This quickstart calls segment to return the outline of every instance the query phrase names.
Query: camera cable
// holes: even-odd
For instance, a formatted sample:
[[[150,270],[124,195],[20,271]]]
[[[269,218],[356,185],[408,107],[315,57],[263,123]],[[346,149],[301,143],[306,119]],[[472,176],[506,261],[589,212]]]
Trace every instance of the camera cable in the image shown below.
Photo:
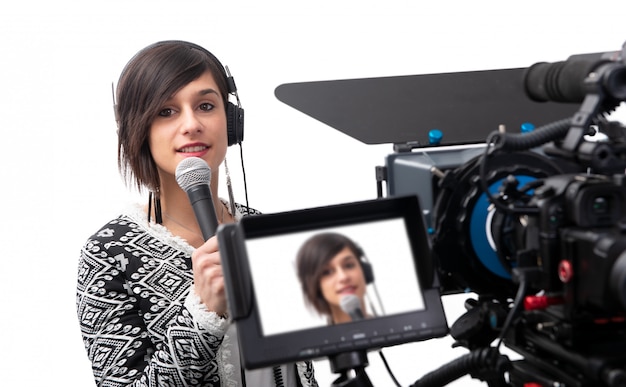
[[[383,353],[382,350],[378,350],[378,353],[387,371],[390,376],[396,387],[401,387],[401,386],[391,369],[388,363],[386,358]]]
[[[527,291],[529,282],[528,275],[531,275],[537,271],[534,268],[526,269],[513,268],[514,277],[519,281],[519,287],[515,299],[502,327],[500,334],[497,340],[496,349],[499,349],[508,330],[509,330],[514,319],[523,305],[523,301]]]

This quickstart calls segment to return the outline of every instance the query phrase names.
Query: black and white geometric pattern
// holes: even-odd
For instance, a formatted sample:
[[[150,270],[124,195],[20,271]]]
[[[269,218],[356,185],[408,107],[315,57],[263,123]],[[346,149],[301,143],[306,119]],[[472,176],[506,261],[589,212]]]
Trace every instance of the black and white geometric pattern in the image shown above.
[[[234,367],[229,364],[229,351],[220,351],[229,322],[208,311],[209,324],[200,324],[186,305],[193,282],[191,255],[193,248],[183,240],[174,236],[162,225],[149,224],[141,208],[136,206],[104,226],[87,241],[81,251],[78,268],[77,295],[77,312],[85,347],[92,366],[96,384],[100,386],[224,386],[237,385],[232,376]],[[302,386],[316,386],[311,363],[298,363],[297,372]]]

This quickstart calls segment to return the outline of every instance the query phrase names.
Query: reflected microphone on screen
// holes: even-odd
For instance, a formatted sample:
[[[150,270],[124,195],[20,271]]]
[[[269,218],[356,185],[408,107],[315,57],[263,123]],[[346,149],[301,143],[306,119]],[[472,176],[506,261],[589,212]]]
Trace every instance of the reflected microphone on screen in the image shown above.
[[[197,157],[187,157],[177,165],[175,174],[178,185],[187,193],[205,241],[215,235],[218,225],[216,213],[210,189],[211,169],[205,161]]]
[[[351,294],[345,296],[340,299],[340,305],[341,309],[351,317],[352,321],[356,321],[364,319],[364,315],[361,307],[359,298],[355,295]]]

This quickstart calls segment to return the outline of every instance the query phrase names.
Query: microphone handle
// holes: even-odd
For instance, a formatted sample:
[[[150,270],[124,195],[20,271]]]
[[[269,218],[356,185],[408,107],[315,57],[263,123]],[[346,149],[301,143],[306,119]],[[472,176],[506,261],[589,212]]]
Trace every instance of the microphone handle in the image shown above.
[[[351,316],[352,321],[356,321],[363,320],[364,318],[363,311],[362,313],[361,308],[357,308],[348,314]]]
[[[198,223],[205,241],[215,235],[218,226],[218,222],[215,209],[213,203],[211,192],[208,184],[197,184],[187,188],[187,194],[194,211]]]

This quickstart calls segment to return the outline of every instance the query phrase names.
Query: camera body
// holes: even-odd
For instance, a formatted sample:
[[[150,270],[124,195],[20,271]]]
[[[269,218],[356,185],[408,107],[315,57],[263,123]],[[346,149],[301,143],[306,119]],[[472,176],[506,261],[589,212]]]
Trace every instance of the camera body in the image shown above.
[[[612,172],[594,174],[576,159],[553,157],[552,143],[546,148],[493,152],[487,157],[487,144],[438,149],[427,147],[387,156],[388,194],[416,192],[424,201],[424,218],[429,227],[433,253],[441,285],[441,294],[472,293],[477,297],[466,302],[467,313],[452,324],[450,332],[457,345],[467,347],[472,355],[482,356],[496,338],[524,358],[510,363],[508,385],[521,386],[531,382],[544,386],[560,383],[564,385],[615,385],[626,376],[623,349],[626,343],[626,175]],[[486,380],[506,372],[493,365],[481,365],[480,370],[467,371],[474,377]],[[621,151],[620,141],[615,139],[594,145],[583,141],[582,148],[615,148],[618,155]],[[450,371],[444,366],[432,374],[445,374]],[[610,168],[620,167],[615,161]]]
[[[535,258],[525,265],[540,267],[540,275],[533,288],[553,292],[562,292],[566,318],[573,320],[589,315],[595,318],[604,317],[610,318],[626,312],[626,213],[626,189],[624,175],[613,176],[580,174],[569,175],[565,174],[547,178],[544,185],[535,191],[529,205],[538,209],[536,214],[526,215],[525,238],[518,242],[523,243],[524,256],[531,250]]]

